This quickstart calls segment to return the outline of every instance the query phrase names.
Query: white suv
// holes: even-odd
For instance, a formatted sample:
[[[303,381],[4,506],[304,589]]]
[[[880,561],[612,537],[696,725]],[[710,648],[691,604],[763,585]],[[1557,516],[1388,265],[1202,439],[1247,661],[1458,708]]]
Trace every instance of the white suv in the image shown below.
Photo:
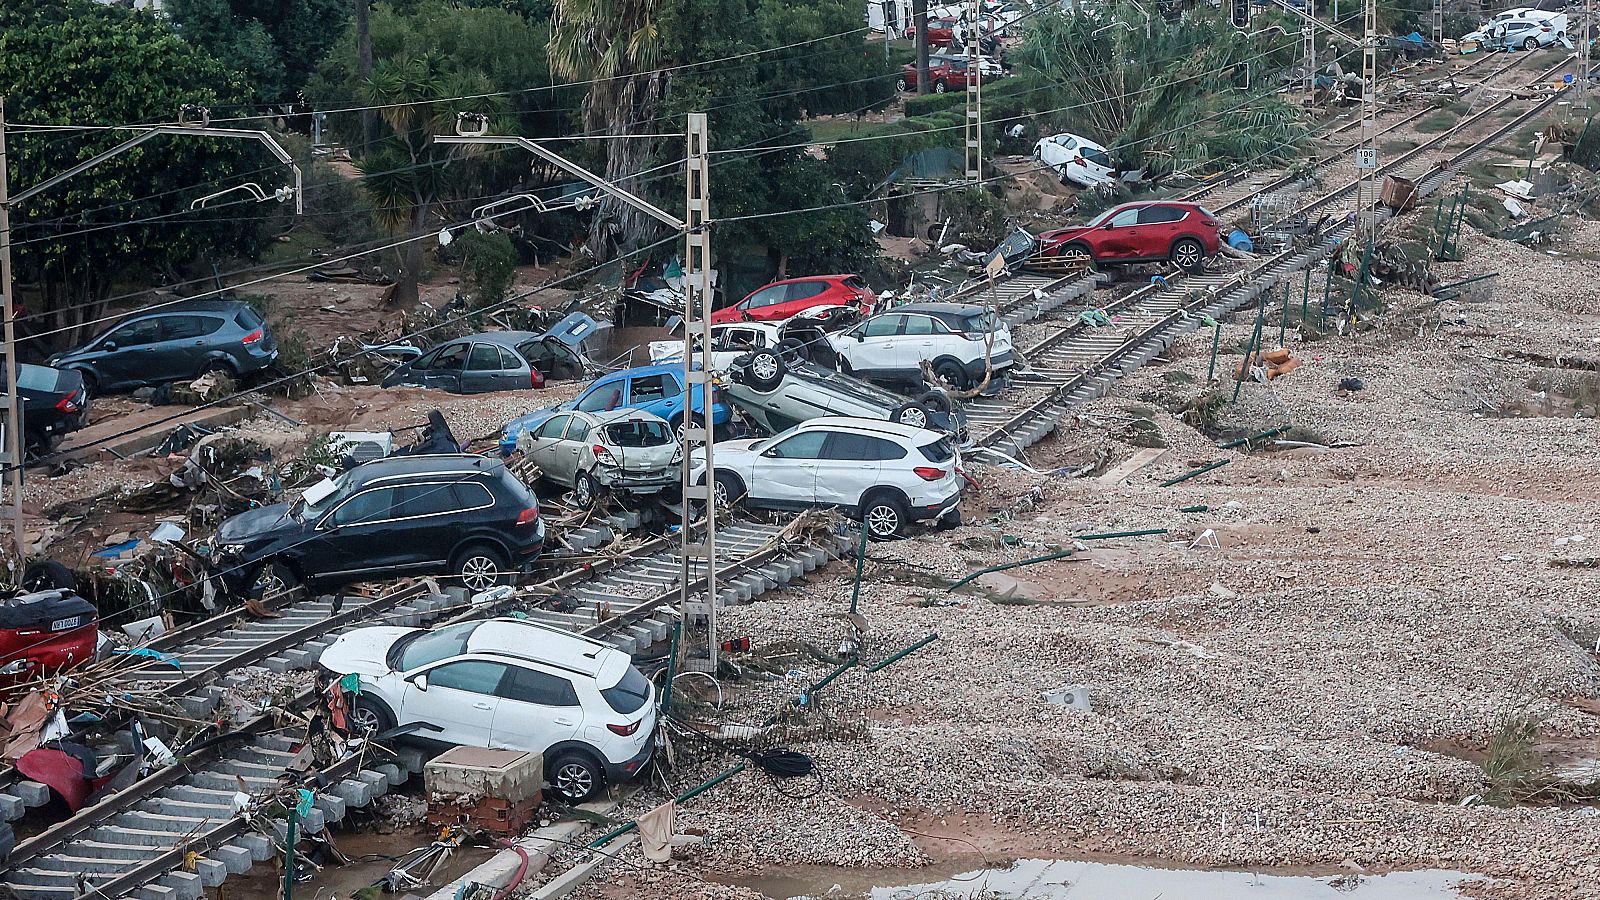
[[[715,448],[716,469],[713,492],[719,505],[741,504],[776,509],[802,509],[819,506],[839,507],[859,515],[873,538],[897,537],[909,522],[935,520],[948,525],[958,524],[962,485],[955,446],[947,436],[928,430],[872,419],[822,416],[765,439],[721,442]],[[690,459],[696,483],[705,483],[705,454],[701,449]]]
[[[429,743],[536,751],[543,754],[545,779],[563,799],[577,804],[601,792],[607,783],[636,777],[651,755],[656,719],[653,684],[631,664],[630,656],[612,647],[560,630],[509,617],[453,624],[436,630],[382,626],[356,629],[340,636],[321,656],[320,664],[338,676],[357,674],[362,692],[353,698],[348,718],[353,731],[378,734],[400,726],[420,725],[413,736]]]
[[[987,356],[997,382],[1013,364],[1013,349],[1008,325],[981,305],[947,302],[906,304],[871,316],[850,330],[825,336],[845,372],[874,380],[922,384],[920,362],[929,361],[936,377],[950,387],[963,391],[983,380]]]

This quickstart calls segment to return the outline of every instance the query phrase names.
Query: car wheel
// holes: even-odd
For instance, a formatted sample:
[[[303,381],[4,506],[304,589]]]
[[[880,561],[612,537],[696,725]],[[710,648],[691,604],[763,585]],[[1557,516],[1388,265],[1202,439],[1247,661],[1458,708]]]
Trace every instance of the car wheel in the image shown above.
[[[1197,239],[1185,237],[1180,239],[1173,245],[1170,256],[1171,261],[1186,273],[1198,273],[1203,267],[1205,253],[1203,245]]]
[[[970,386],[970,381],[963,367],[958,363],[952,360],[945,360],[934,366],[934,374],[939,381],[948,387],[957,390],[967,390]]]
[[[25,568],[20,586],[27,592],[35,592],[55,589],[76,590],[76,580],[71,570],[56,560],[40,560],[28,564]]]
[[[686,427],[684,417],[680,415],[674,417],[670,423],[670,427],[673,429],[676,440],[681,444],[686,445],[686,437],[685,433]],[[693,426],[698,427],[703,427],[704,423],[704,419],[700,414],[696,413],[692,417],[691,421]]]
[[[578,751],[570,751],[560,755],[548,767],[548,780],[553,791],[568,803],[575,804],[584,802],[601,793],[605,787],[605,774],[603,766],[589,753]]]
[[[1532,51],[1538,49],[1538,43],[1536,39],[1532,37],[1524,39],[1523,48],[1527,51]]]
[[[896,407],[891,413],[890,421],[916,428],[928,428],[931,418],[928,409],[919,403],[913,402],[907,402]]]
[[[868,497],[862,504],[861,511],[862,522],[870,537],[881,540],[896,537],[903,531],[909,515],[906,503],[897,496],[887,492],[879,492]]]
[[[204,365],[201,371],[202,376],[214,373],[220,373],[225,375],[232,379],[237,380],[239,376],[233,366],[222,360],[212,360]]]
[[[787,370],[783,360],[777,353],[771,350],[761,350],[741,356],[734,364],[737,378],[744,384],[755,390],[765,393],[776,389],[782,382]]]
[[[600,487],[592,475],[587,472],[578,472],[574,484],[574,501],[580,509],[591,509],[597,501],[600,493]]]
[[[299,585],[299,580],[292,569],[280,561],[273,561],[264,565],[253,586],[259,591],[262,600],[269,601],[294,591]]]
[[[85,396],[85,400],[91,399],[98,394],[98,380],[94,373],[88,369],[80,368],[74,370],[79,374],[82,380],[82,390]]]
[[[782,362],[787,366],[792,366],[807,359],[808,342],[797,337],[786,337],[777,344],[774,350]]]
[[[351,734],[369,736],[383,733],[395,727],[396,719],[384,703],[364,695],[358,695],[350,705],[346,718],[348,730]]]
[[[909,88],[908,80],[903,76],[896,78],[895,85],[895,91],[902,93],[906,92]]]
[[[744,497],[746,493],[746,487],[739,476],[731,472],[718,470],[715,474],[712,492],[713,497],[718,507],[722,509],[728,509],[738,504]]]
[[[451,568],[452,573],[468,591],[479,592],[503,584],[510,584],[512,580],[508,562],[499,550],[487,544],[473,544],[458,552]]]
[[[917,403],[934,412],[951,413],[954,409],[954,403],[946,392],[938,390],[929,390],[917,397]]]
[[[933,92],[939,94],[943,94],[947,92],[947,87],[944,81],[935,81],[933,85]]]
[[[1078,242],[1066,244],[1055,256],[1068,268],[1074,270],[1086,270],[1093,267],[1093,259],[1092,254],[1087,246]]]

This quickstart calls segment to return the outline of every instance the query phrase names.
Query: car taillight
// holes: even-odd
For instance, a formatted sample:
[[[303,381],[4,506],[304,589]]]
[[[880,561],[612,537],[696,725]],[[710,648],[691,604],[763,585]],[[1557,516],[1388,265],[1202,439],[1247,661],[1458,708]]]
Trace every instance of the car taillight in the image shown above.
[[[80,391],[75,390],[65,396],[55,405],[55,409],[61,413],[70,414],[80,411],[81,407],[78,399]]]
[[[609,449],[601,445],[592,445],[591,449],[599,463],[613,466],[617,465],[616,461]]]
[[[611,732],[620,736],[632,736],[638,729],[640,722],[637,721],[630,724],[621,725],[607,723],[607,729]]]
[[[520,512],[516,524],[520,526],[528,525],[537,523],[539,519],[539,510],[536,504]]]
[[[1206,227],[1219,227],[1221,223],[1217,220],[1206,218],[1202,218],[1201,221],[1202,225]]]
[[[926,467],[920,466],[913,469],[914,473],[924,480],[931,482],[941,480],[947,473],[943,469],[935,467]]]
[[[262,340],[264,336],[264,329],[258,328],[241,338],[241,343],[246,344],[251,344],[256,343]]]

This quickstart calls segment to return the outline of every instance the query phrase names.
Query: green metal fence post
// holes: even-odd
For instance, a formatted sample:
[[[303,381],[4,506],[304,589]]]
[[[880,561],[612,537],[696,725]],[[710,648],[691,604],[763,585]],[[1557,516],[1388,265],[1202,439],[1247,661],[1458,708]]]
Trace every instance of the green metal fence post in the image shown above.
[[[1208,384],[1214,380],[1215,372],[1220,340],[1221,323],[1218,321],[1214,327],[1214,334],[1207,380]]]
[[[1283,298],[1283,304],[1280,322],[1280,328],[1279,347],[1285,346],[1286,338],[1287,319],[1289,310],[1290,295],[1290,291],[1287,286],[1283,286],[1282,290]]]
[[[1266,295],[1264,291],[1258,299],[1258,313],[1251,339],[1245,350],[1244,373],[1236,373],[1236,384],[1232,400],[1235,404],[1238,401],[1244,380],[1248,375],[1249,364],[1253,355],[1259,351],[1259,345],[1264,325]]]
[[[298,837],[297,833],[299,818],[297,805],[291,804],[288,811],[286,830],[285,868],[282,892],[282,900],[293,900],[293,888],[295,872],[295,847]]]
[[[864,522],[861,531],[861,537],[858,547],[855,573],[850,606],[851,613],[857,613],[865,560],[867,551],[868,531]]]

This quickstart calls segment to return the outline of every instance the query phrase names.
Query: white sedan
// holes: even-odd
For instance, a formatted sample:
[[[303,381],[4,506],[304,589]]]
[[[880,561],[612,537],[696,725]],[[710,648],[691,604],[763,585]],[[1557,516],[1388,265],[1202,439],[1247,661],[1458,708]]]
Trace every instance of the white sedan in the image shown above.
[[[1118,174],[1113,165],[1106,148],[1089,139],[1068,133],[1062,133],[1044,138],[1037,142],[1033,154],[1034,158],[1055,170],[1062,179],[1087,188],[1091,188],[1113,182]]]

